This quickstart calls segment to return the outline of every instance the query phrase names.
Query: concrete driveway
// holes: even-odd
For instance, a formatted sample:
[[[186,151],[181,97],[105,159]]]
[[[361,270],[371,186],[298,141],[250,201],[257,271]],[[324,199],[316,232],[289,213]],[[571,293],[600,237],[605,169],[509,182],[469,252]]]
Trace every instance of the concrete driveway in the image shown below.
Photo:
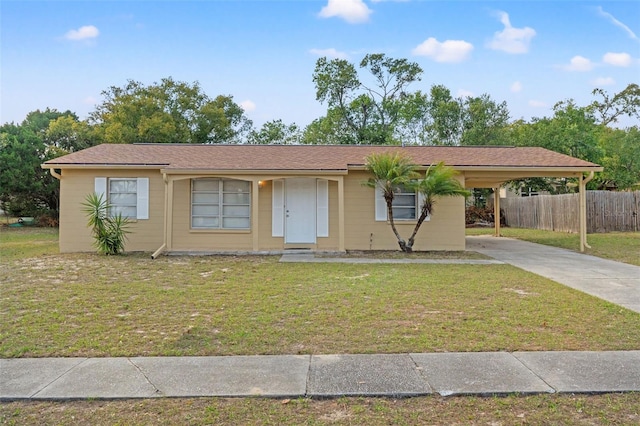
[[[504,237],[482,236],[467,236],[466,241],[467,250],[481,253],[503,262],[547,278],[570,287],[611,302],[640,313],[640,267],[584,254],[568,250]]]

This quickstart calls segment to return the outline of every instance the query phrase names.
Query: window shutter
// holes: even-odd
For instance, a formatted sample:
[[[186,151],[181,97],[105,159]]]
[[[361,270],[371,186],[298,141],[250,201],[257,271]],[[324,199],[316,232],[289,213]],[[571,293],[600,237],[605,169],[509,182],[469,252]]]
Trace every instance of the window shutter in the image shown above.
[[[375,191],[375,221],[387,221],[387,207],[386,202],[384,198],[382,189],[376,186]]]
[[[149,178],[137,178],[137,215],[137,219],[149,219]]]
[[[96,177],[94,181],[94,191],[99,197],[102,196],[102,200],[106,202],[107,192],[107,178],[105,177]]]
[[[272,186],[272,237],[284,237],[284,180],[274,180]]]
[[[317,179],[317,202],[316,200],[317,212],[316,216],[317,222],[316,229],[317,237],[329,237],[329,203],[328,184],[328,180],[324,179]]]

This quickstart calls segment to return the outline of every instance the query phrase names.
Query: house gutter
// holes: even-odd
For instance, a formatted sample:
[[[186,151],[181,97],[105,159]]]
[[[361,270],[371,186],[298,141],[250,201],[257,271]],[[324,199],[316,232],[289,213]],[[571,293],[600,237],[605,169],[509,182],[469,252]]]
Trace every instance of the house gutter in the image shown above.
[[[54,168],[49,168],[49,171],[52,176],[57,179],[60,180],[62,176],[61,175],[60,173],[56,172]]]

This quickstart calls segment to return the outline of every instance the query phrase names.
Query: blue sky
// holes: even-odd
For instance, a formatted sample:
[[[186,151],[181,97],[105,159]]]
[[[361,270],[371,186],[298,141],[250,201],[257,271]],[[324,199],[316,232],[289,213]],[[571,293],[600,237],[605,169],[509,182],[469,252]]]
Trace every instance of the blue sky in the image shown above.
[[[507,101],[512,119],[551,116],[554,103],[571,98],[583,106],[595,99],[590,92],[597,86],[612,94],[624,89],[629,83],[640,83],[640,1],[512,1],[338,0],[62,1],[0,0],[0,102],[0,122],[21,122],[29,111],[48,107],[74,111],[83,119],[102,100],[101,92],[111,86],[123,86],[129,78],[148,85],[168,76],[180,81],[198,82],[208,96],[232,95],[235,102],[242,105],[256,126],[274,118],[304,126],[325,113],[326,107],[315,100],[312,72],[319,56],[340,57],[357,64],[366,53],[380,53],[417,62],[424,69],[422,80],[410,89],[428,91],[433,84],[444,84],[456,96],[489,94],[497,102]]]

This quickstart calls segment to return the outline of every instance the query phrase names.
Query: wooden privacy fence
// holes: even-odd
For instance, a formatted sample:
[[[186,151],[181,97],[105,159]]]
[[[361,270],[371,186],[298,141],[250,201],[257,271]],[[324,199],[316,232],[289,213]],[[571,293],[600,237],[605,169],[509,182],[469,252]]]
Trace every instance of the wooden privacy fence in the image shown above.
[[[579,194],[545,195],[501,199],[501,207],[504,212],[507,226],[513,227],[541,229],[575,233],[579,232]],[[614,231],[631,231],[636,232],[640,230],[640,191],[630,192],[586,191],[587,233],[600,233]]]

